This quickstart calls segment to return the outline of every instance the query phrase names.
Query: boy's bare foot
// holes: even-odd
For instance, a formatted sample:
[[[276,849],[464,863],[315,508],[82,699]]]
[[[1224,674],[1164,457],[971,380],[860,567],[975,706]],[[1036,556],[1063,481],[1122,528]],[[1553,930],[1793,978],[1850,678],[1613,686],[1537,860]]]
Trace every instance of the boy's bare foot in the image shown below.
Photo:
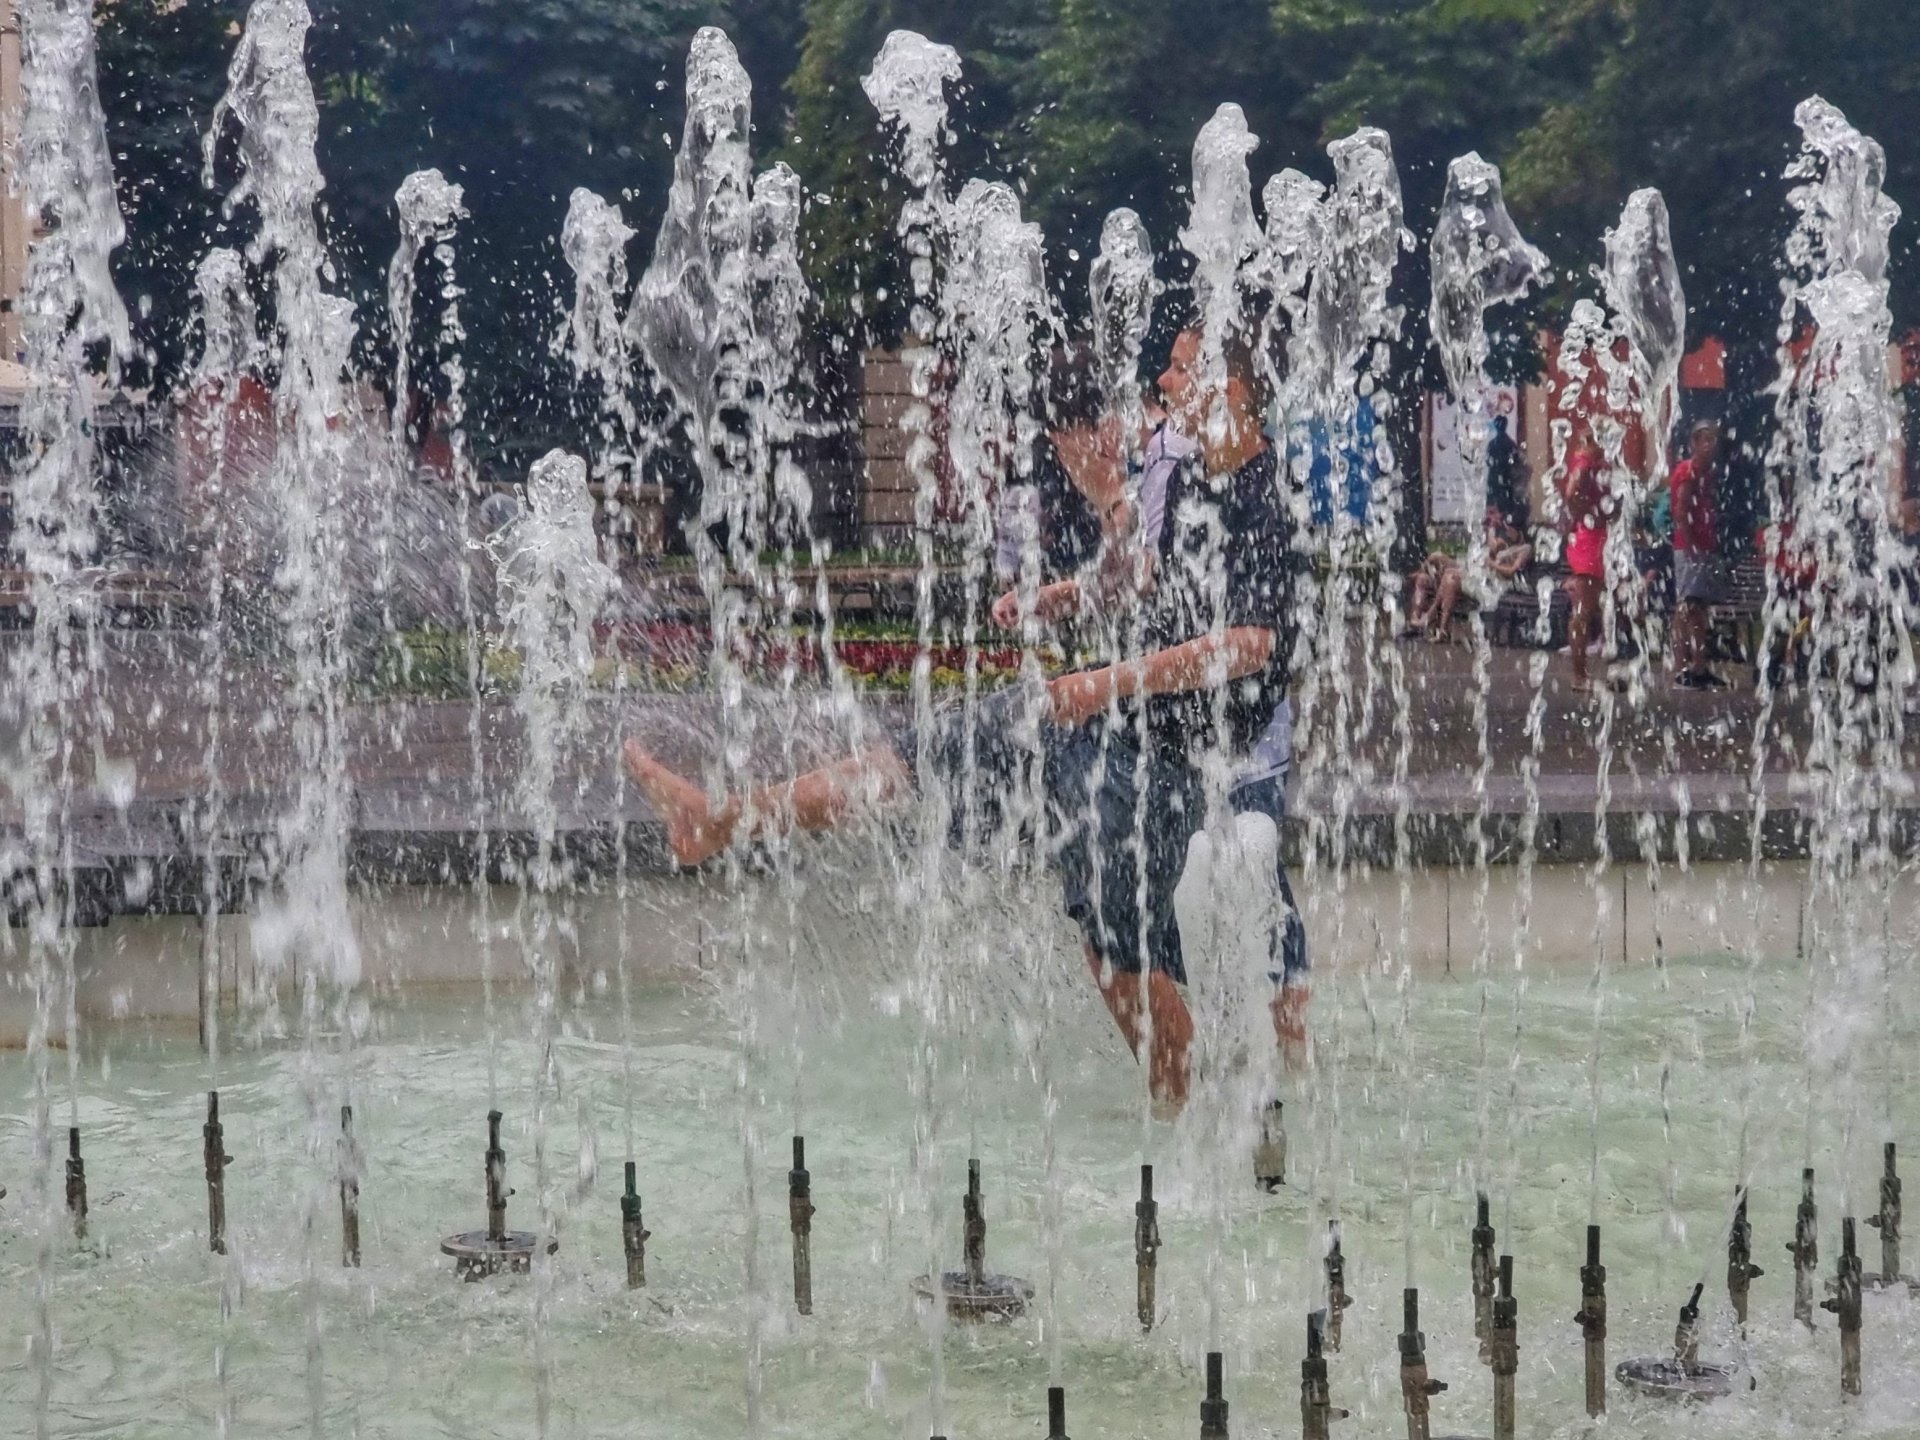
[[[669,847],[679,865],[692,868],[719,854],[730,842],[738,817],[738,808],[730,801],[717,816],[712,810],[702,789],[655,760],[635,739],[628,739],[623,746],[623,757],[628,772],[666,827]]]

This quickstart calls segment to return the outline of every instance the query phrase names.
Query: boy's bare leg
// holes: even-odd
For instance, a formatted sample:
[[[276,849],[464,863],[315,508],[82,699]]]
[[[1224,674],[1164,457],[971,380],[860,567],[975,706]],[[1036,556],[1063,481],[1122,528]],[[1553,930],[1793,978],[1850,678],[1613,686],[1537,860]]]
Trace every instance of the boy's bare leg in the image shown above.
[[[1311,989],[1303,982],[1288,981],[1283,983],[1270,1003],[1270,1012],[1277,1042],[1286,1070],[1299,1071],[1305,1067],[1308,1057],[1308,1032],[1306,1018]]]
[[[637,741],[629,739],[622,750],[628,771],[666,827],[669,847],[681,866],[695,866],[720,853],[732,842],[743,819],[751,812],[757,832],[783,834],[793,829],[814,832],[835,828],[859,807],[892,800],[910,788],[910,777],[902,759],[891,747],[879,746],[783,783],[759,788],[745,795],[730,792],[717,807],[710,805],[705,790],[656,761]]]
[[[1178,988],[1166,974],[1156,971],[1148,975],[1143,1006],[1141,975],[1108,968],[1090,945],[1085,948],[1089,968],[1111,1015],[1136,1058],[1141,1054],[1143,1011],[1151,1020],[1152,1033],[1147,1058],[1151,1098],[1177,1109],[1185,1105],[1189,1092],[1191,1047],[1195,1024]]]

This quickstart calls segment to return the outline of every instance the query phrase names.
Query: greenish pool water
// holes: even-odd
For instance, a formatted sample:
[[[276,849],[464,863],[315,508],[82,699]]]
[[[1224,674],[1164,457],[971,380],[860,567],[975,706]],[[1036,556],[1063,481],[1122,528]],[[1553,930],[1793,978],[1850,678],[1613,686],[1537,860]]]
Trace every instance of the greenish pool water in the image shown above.
[[[931,1345],[907,1289],[927,1261],[911,1077],[924,1071],[922,1026],[893,959],[849,959],[837,980],[795,1003],[772,954],[749,1028],[725,976],[636,993],[628,1061],[616,987],[570,976],[561,995],[544,1170],[559,1239],[537,1344],[535,1279],[457,1283],[439,1237],[484,1225],[482,1162],[491,1069],[506,1128],[512,1224],[536,1223],[535,1056],[525,992],[500,992],[490,1025],[478,988],[384,992],[349,1054],[329,1035],[310,1061],[294,1041],[240,1043],[221,1065],[231,1255],[207,1252],[201,1138],[209,1069],[192,1036],[129,1025],[91,1032],[78,1083],[96,1253],[61,1244],[51,1272],[51,1434],[78,1436],[308,1435],[375,1437],[534,1435],[543,1370],[553,1436],[691,1437],[748,1435],[748,1332],[760,1337],[759,1427],[775,1436],[926,1437]],[[960,1197],[970,1150],[985,1166],[990,1263],[1041,1285],[1034,1316],[944,1334],[946,1430],[952,1437],[1040,1436],[1056,1354],[1073,1437],[1196,1435],[1204,1351],[1220,1335],[1234,1435],[1296,1435],[1306,1311],[1319,1302],[1316,1236],[1328,1212],[1341,1217],[1352,1307],[1331,1376],[1342,1436],[1404,1435],[1395,1344],[1406,1277],[1405,1158],[1412,1154],[1412,1249],[1432,1372],[1452,1387],[1436,1401],[1434,1432],[1488,1433],[1492,1385],[1473,1338],[1467,1251],[1485,1074],[1491,1077],[1486,1149],[1501,1249],[1514,1253],[1521,1326],[1520,1433],[1584,1435],[1577,1274],[1590,1203],[1592,977],[1561,972],[1528,976],[1515,1058],[1513,976],[1497,971],[1484,994],[1474,976],[1416,975],[1403,1038],[1393,977],[1322,966],[1315,1009],[1319,1080],[1286,1080],[1295,1182],[1271,1198],[1255,1191],[1246,1155],[1210,1156],[1205,1096],[1173,1126],[1145,1118],[1140,1077],[1064,943],[1048,953],[1058,981],[997,996],[991,973],[971,969],[931,1055],[939,1103],[921,1152],[937,1173],[945,1262],[960,1261]],[[1889,1048],[1875,976],[1823,975],[1811,1009],[1807,971],[1784,963],[1758,969],[1749,1065],[1738,1025],[1750,973],[1734,958],[1609,967],[1603,978],[1599,1184],[1614,1359],[1666,1350],[1685,1291],[1707,1280],[1703,1354],[1750,1359],[1758,1387],[1712,1408],[1679,1410],[1612,1390],[1605,1432],[1630,1436],[1920,1435],[1920,1300],[1869,1298],[1863,1397],[1842,1407],[1833,1317],[1809,1334],[1791,1320],[1787,1255],[1812,1098],[1824,1277],[1838,1252],[1840,1214],[1872,1212],[1882,1140],[1904,1141],[1920,1178],[1920,1119],[1905,1036]],[[0,1057],[0,1435],[31,1435],[37,1384],[27,1061]],[[1742,1350],[1728,1321],[1723,1244],[1747,1086],[1754,1167],[1755,1317]],[[806,1132],[815,1206],[812,1317],[791,1306],[786,1171],[796,1111]],[[349,1091],[364,1152],[362,1269],[342,1270],[330,1126]],[[1141,1160],[1157,1164],[1162,1238],[1159,1323],[1143,1337],[1134,1318],[1133,1209]],[[651,1238],[645,1291],[625,1289],[617,1199],[630,1126]],[[757,1214],[756,1288],[747,1293],[748,1172]],[[64,1057],[54,1056],[55,1124],[66,1124]],[[1052,1214],[1057,1319],[1045,1314]],[[1810,1013],[1820,1058],[1810,1073],[1803,1038]],[[1861,1228],[1867,1269],[1878,1268],[1878,1235]],[[836,954],[800,954],[797,965],[834,969]],[[1048,1158],[1047,1085],[1057,1094]]]

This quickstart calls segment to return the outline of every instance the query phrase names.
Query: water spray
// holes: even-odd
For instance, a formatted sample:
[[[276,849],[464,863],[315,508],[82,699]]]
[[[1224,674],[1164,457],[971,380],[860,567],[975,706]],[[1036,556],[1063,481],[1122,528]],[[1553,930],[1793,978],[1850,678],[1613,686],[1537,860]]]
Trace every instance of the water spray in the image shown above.
[[[1591,1419],[1606,1412],[1606,1365],[1605,1342],[1607,1330],[1606,1270],[1600,1259],[1600,1226],[1588,1225],[1586,1262],[1580,1269],[1582,1301],[1576,1320],[1581,1328],[1584,1344],[1586,1413]]]
[[[209,1248],[215,1254],[226,1254],[225,1168],[232,1158],[224,1153],[224,1128],[219,1116],[219,1098],[217,1090],[208,1093],[207,1119],[203,1127],[204,1165],[208,1199],[209,1229]]]
[[[793,1165],[789,1175],[789,1197],[790,1225],[793,1238],[793,1277],[795,1306],[800,1315],[812,1314],[811,1223],[815,1210],[810,1197],[810,1176],[805,1164],[804,1137],[797,1135],[793,1137]]]
[[[1141,1168],[1141,1193],[1135,1207],[1136,1215],[1135,1245],[1137,1317],[1143,1330],[1150,1330],[1153,1326],[1157,1305],[1157,1252],[1161,1244],[1157,1220],[1158,1205],[1153,1196],[1153,1166],[1144,1163]]]

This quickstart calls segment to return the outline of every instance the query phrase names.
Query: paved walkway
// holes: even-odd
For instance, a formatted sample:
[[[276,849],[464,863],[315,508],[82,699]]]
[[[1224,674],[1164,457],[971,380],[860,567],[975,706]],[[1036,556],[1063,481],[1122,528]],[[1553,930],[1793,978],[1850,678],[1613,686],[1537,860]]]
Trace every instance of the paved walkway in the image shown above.
[[[243,890],[247,873],[258,874],[293,798],[293,764],[280,680],[262,665],[233,667],[224,688],[217,766],[209,770],[210,717],[191,640],[161,633],[108,636],[98,719],[73,725],[73,842],[83,867],[98,871],[109,908],[197,909],[206,879],[196,854],[221,856],[222,887]],[[505,875],[530,845],[531,825],[516,792],[526,751],[523,723],[510,697],[481,702],[391,701],[350,705],[347,722],[353,865],[363,876],[417,882],[466,877],[477,864],[484,835],[492,869]],[[1352,816],[1352,840],[1362,853],[1390,856],[1395,814],[1410,814],[1418,858],[1437,864],[1470,859],[1480,766],[1469,649],[1402,643],[1410,719],[1405,795],[1390,783],[1399,742],[1383,668],[1368,706],[1362,665],[1353,664],[1350,708],[1333,733],[1351,737],[1335,783],[1325,771],[1295,798],[1299,814]],[[1637,816],[1661,816],[1669,846],[1673,819],[1687,812],[1691,854],[1747,855],[1757,702],[1751,691],[1677,692],[1662,680],[1641,707],[1617,697],[1608,775],[1607,836],[1614,855],[1634,853]],[[621,853],[641,869],[665,865],[658,826],[616,771],[616,737],[638,733],[668,761],[696,773],[709,761],[718,712],[710,695],[596,695],[588,704],[580,745],[564,756],[554,800],[569,851],[586,867],[603,870]],[[1568,690],[1565,658],[1548,660],[1537,753],[1542,858],[1572,860],[1595,853],[1602,705]],[[1487,703],[1486,808],[1495,859],[1511,855],[1527,799],[1532,652],[1495,650]],[[749,712],[755,768],[771,774],[789,751],[801,766],[844,750],[846,728],[811,691],[789,724],[771,695],[759,694]],[[1762,848],[1786,856],[1801,847],[1798,810],[1808,788],[1794,758],[1806,745],[1807,719],[1797,700],[1781,702],[1761,781],[1772,816]],[[878,726],[901,724],[906,701],[887,694],[866,707]],[[19,796],[0,791],[0,847],[21,822]],[[216,777],[220,802],[210,843],[202,819]],[[1908,769],[1920,775],[1920,744],[1908,742]]]

